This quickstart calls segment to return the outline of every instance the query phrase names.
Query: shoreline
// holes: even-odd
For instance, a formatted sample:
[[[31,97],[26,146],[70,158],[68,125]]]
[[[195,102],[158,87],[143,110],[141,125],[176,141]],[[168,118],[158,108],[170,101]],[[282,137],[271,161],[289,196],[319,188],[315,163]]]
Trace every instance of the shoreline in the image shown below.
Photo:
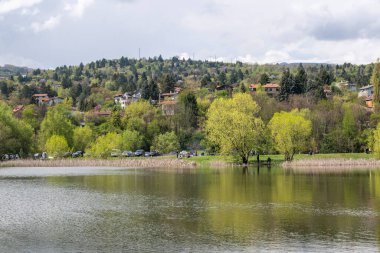
[[[166,159],[145,158],[143,159],[115,159],[111,160],[103,159],[64,159],[42,160],[34,160],[30,159],[20,160],[13,160],[0,162],[0,168],[11,167],[114,167],[137,168],[177,168],[188,169],[197,167],[197,163],[195,162],[178,159]]]

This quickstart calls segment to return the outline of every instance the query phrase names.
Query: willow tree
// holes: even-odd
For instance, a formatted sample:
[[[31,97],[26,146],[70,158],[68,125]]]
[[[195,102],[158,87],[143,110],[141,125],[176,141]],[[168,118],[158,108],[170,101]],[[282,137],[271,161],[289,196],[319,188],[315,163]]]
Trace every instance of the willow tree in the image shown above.
[[[206,124],[207,138],[213,143],[219,146],[222,154],[231,155],[240,160],[244,164],[248,163],[248,161],[251,151],[260,149],[264,135],[264,123],[257,115],[260,109],[259,107],[249,94],[238,93],[231,98],[220,98],[215,100],[211,105],[208,111]]]
[[[295,153],[307,150],[312,129],[312,125],[310,120],[305,117],[304,114],[296,109],[291,112],[285,112],[275,113],[269,123],[269,127],[271,131],[273,139],[274,140],[276,149],[281,153],[285,155],[285,160],[289,161],[293,159]]]

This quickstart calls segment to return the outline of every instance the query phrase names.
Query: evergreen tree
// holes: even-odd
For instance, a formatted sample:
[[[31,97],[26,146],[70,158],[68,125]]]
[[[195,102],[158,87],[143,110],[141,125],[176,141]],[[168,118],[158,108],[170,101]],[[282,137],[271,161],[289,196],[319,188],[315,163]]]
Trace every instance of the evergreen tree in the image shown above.
[[[157,82],[152,79],[149,83],[150,97],[153,100],[158,100],[159,98],[159,92],[160,94]]]
[[[291,95],[291,89],[293,85],[294,81],[293,79],[294,79],[290,72],[288,68],[286,69],[285,69],[282,75],[281,81],[280,83],[280,87],[279,100],[282,101],[287,100],[289,96],[290,93]]]
[[[163,83],[163,91],[166,92],[173,92],[176,83],[176,79],[175,79],[174,75],[170,74],[165,74],[163,77],[162,81]]]
[[[260,77],[260,84],[263,85],[264,85],[270,82],[270,80],[269,76],[265,73],[263,73]]]
[[[294,84],[291,91],[292,94],[302,94],[305,92],[308,79],[307,76],[307,74],[302,64],[300,64],[298,68],[297,73],[294,79]]]

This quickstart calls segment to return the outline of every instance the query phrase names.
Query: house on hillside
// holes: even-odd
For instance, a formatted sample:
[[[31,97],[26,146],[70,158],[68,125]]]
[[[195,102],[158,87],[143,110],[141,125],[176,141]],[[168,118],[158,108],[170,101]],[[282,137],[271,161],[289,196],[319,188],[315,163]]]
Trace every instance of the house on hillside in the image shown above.
[[[161,108],[162,115],[165,116],[171,116],[175,115],[178,105],[177,106],[177,101],[161,101],[159,104]]]
[[[120,104],[121,108],[124,109],[130,104],[134,102],[136,102],[142,98],[141,92],[139,91],[136,92],[132,94],[125,92],[127,93],[122,94],[118,94],[114,96],[114,100],[115,104]]]
[[[374,91],[374,89],[373,85],[366,85],[368,86],[361,87],[359,90],[358,98],[359,97],[369,97],[369,96],[373,95]]]
[[[280,91],[280,87],[278,84],[270,83],[268,84],[263,85],[257,84],[251,84],[250,87],[250,91],[253,93],[257,92],[257,90],[261,87],[265,93],[269,96],[273,96],[271,97],[277,96]]]
[[[373,95],[370,95],[372,96],[368,96],[365,100],[366,104],[366,107],[372,109],[374,107],[373,100]]]
[[[57,97],[49,98],[48,94],[34,94],[32,97],[32,99],[36,104],[40,106],[44,105],[49,106],[54,106],[63,102],[64,100],[63,98],[59,97]]]
[[[178,97],[179,93],[177,92],[171,92],[167,93],[164,93],[160,94],[160,96],[161,100],[168,101],[176,101]]]
[[[44,105],[49,99],[49,98],[48,94],[34,94],[32,97],[33,102],[34,102],[40,106]]]
[[[356,92],[357,90],[357,85],[353,83],[351,83],[347,81],[342,81],[336,84],[339,88],[343,90],[347,90],[351,92]]]
[[[24,109],[24,106],[23,105],[19,105],[17,106],[12,110],[14,117],[18,118],[22,118],[22,113]]]

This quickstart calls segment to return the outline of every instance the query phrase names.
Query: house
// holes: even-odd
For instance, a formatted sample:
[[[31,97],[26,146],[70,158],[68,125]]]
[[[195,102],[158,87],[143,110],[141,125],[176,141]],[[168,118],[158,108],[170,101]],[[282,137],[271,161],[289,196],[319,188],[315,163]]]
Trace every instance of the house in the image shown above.
[[[358,98],[359,97],[369,97],[369,96],[373,95],[374,91],[374,89],[373,85],[366,85],[368,86],[361,87],[359,90]]]
[[[349,81],[342,81],[336,84],[339,88],[343,90],[347,90],[351,92],[355,92],[357,91],[357,87],[356,84],[348,82]]]
[[[61,103],[65,100],[61,97],[57,97],[49,98],[48,94],[34,94],[32,97],[33,101],[39,105],[40,106],[44,105],[49,106],[53,106]]]
[[[32,100],[40,106],[44,104],[48,101],[49,97],[48,94],[35,94],[32,96]]]
[[[24,106],[23,105],[19,105],[15,107],[12,112],[13,112],[13,115],[17,118],[21,118],[22,116],[22,111],[24,110]]]
[[[124,109],[131,103],[134,102],[136,102],[142,98],[141,92],[139,91],[133,94],[132,95],[126,92],[127,93],[122,94],[118,94],[114,96],[114,101],[116,104],[120,104],[121,108]]]
[[[371,109],[374,108],[373,97],[373,95],[369,96],[365,98],[366,107]]]
[[[328,85],[324,85],[323,90],[326,97],[327,98],[331,98],[333,94],[332,91],[331,87]]]
[[[163,99],[161,100],[168,101],[176,101],[178,97],[179,93],[177,92],[171,92],[167,93],[163,93],[159,96]]]
[[[158,104],[161,106],[161,111],[163,116],[171,116],[175,115],[175,114],[177,107],[177,101],[162,101]]]
[[[265,92],[268,96],[277,96],[280,91],[280,86],[277,84],[273,83],[269,83],[269,84],[262,85],[258,84],[251,84],[250,86],[250,90],[253,94],[254,93],[261,87]]]

